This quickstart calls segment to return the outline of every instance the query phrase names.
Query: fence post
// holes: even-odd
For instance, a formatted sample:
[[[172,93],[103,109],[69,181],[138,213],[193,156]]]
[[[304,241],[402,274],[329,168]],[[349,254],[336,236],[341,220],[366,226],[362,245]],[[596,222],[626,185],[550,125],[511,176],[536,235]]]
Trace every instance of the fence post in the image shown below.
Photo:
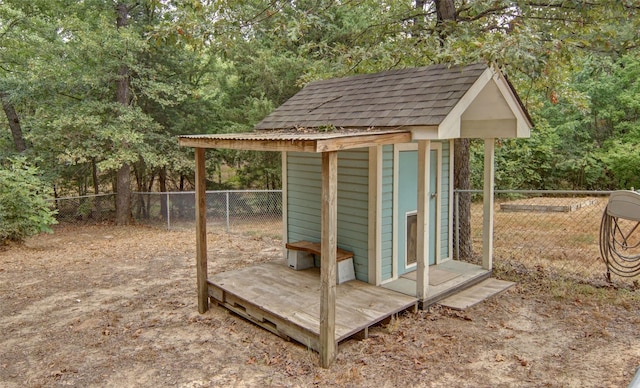
[[[454,222],[455,232],[454,230],[455,236],[455,259],[458,260],[459,258],[459,193],[456,191],[454,191]]]
[[[170,230],[170,195],[168,191],[166,194],[166,212],[167,226],[167,230]]]
[[[226,229],[227,233],[230,233],[230,223],[229,204],[229,192],[228,190],[224,193],[226,193]]]

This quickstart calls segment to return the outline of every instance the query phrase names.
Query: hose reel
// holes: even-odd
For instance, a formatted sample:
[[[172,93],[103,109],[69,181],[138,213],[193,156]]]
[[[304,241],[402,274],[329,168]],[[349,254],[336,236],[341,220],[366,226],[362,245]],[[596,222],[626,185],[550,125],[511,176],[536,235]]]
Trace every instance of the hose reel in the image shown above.
[[[624,277],[634,277],[640,275],[640,193],[622,189],[611,194],[603,215],[600,227],[600,253],[607,267],[607,279],[611,282],[611,273]]]

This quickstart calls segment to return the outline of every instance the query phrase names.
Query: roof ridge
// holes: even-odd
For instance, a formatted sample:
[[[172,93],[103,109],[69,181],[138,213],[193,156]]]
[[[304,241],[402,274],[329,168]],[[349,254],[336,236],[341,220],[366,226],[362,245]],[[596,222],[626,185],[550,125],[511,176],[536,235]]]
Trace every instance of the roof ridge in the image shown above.
[[[490,66],[483,62],[474,62],[465,65],[440,63],[423,66],[412,67],[408,67],[397,69],[390,69],[377,72],[346,75],[332,78],[317,80],[308,83],[307,86],[312,84],[325,83],[329,82],[334,83],[341,82],[348,79],[382,78],[394,74],[400,74],[405,73],[410,74],[416,72],[439,69],[448,70],[459,69],[461,73],[464,69],[470,68],[474,68],[481,65],[484,69]]]

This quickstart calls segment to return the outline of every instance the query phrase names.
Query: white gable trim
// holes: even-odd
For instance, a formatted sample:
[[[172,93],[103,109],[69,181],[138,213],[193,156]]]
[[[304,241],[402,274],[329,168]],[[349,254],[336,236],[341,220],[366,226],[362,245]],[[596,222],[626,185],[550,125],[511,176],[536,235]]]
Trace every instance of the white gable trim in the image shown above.
[[[522,137],[526,138],[530,137],[530,130],[533,125],[526,113],[524,111],[513,91],[513,89],[509,86],[507,81],[502,73],[498,72],[497,74],[500,82],[495,82],[504,96],[507,103],[516,117],[517,121],[516,137],[520,138]]]
[[[461,116],[472,103],[484,88],[487,83],[494,77],[495,71],[491,68],[487,68],[478,78],[465,94],[458,102],[439,126],[438,131],[438,139],[444,139],[459,138],[461,134]]]
[[[440,139],[465,138],[512,138],[529,137],[532,124],[502,73],[494,68],[487,68],[459,101],[439,126],[435,138]],[[419,133],[413,132],[414,139],[434,139],[433,133]]]

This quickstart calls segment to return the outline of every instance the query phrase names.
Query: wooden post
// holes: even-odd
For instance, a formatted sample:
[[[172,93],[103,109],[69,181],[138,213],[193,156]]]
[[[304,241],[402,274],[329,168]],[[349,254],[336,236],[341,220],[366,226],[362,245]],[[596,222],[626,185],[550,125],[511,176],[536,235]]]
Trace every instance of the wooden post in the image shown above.
[[[383,159],[382,146],[373,146],[369,148],[369,176],[368,183],[369,187],[368,200],[368,217],[369,221],[368,232],[369,237],[368,248],[368,283],[374,285],[380,285],[382,278],[381,270],[382,232],[381,216],[382,212],[382,161]]]
[[[428,286],[429,254],[429,202],[431,193],[430,188],[430,140],[418,140],[418,192],[417,215],[417,248],[416,257],[417,261],[416,274],[416,296],[420,302],[427,299]]]
[[[320,313],[320,366],[327,369],[334,360],[336,355],[335,326],[336,273],[337,231],[337,151],[322,153],[322,188],[321,221],[321,290]]]
[[[197,250],[196,255],[197,286],[198,300],[198,309],[199,313],[205,313],[209,308],[207,273],[207,251],[206,228],[206,185],[205,162],[205,148],[195,148],[195,167],[196,211],[196,246]]]
[[[494,181],[495,169],[494,165],[495,153],[495,138],[484,139],[484,152],[483,207],[483,232],[482,267],[487,270],[492,270],[493,246],[494,205]]]

